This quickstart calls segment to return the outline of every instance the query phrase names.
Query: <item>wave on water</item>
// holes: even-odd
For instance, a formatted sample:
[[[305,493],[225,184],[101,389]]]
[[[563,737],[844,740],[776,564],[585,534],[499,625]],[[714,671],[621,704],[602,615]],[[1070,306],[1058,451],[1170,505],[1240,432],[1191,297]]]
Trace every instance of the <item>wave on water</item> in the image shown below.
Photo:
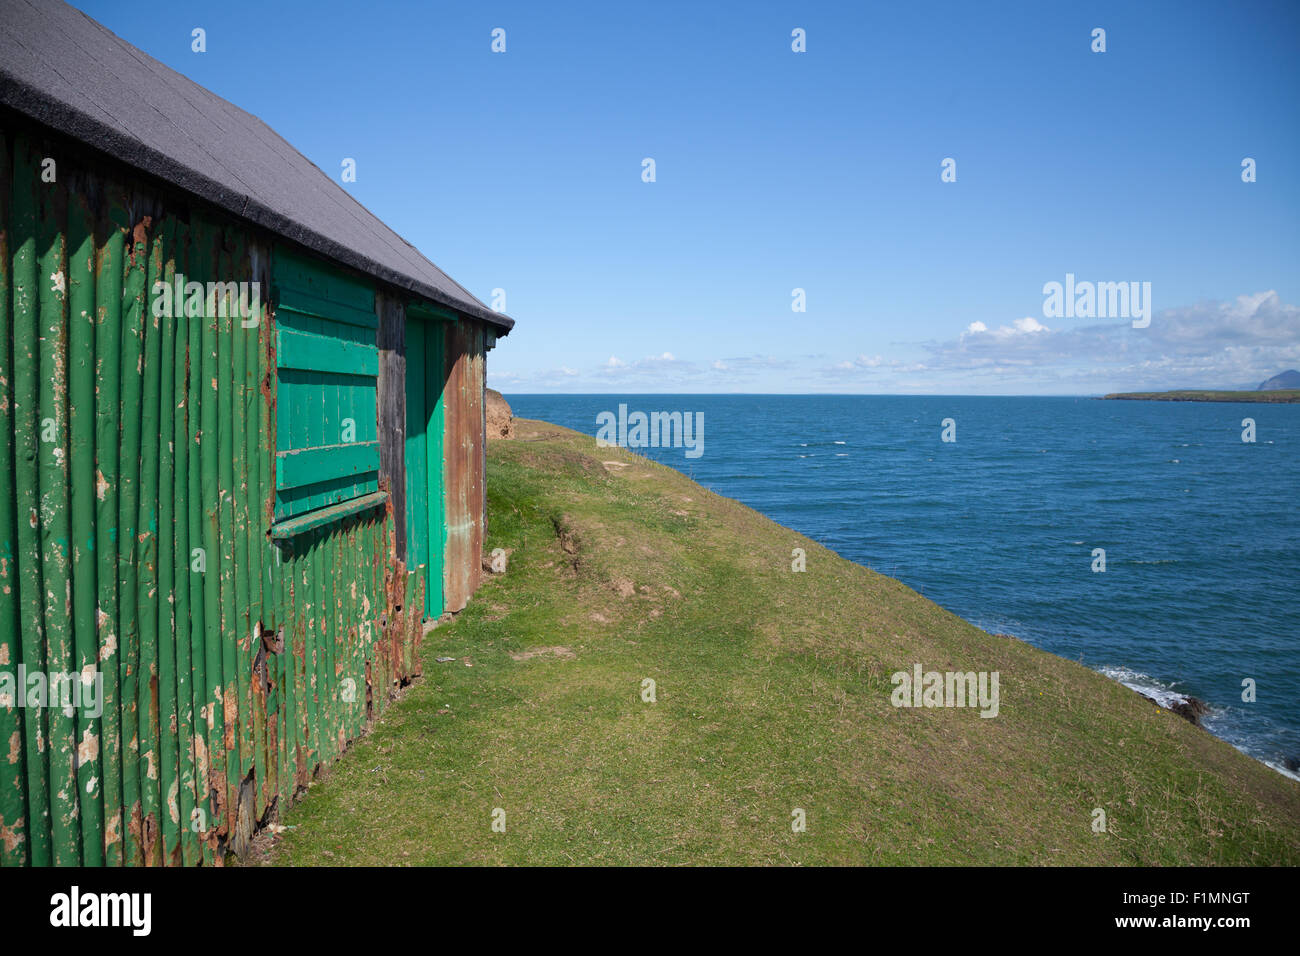
[[[1123,667],[1101,667],[1097,670],[1104,675],[1155,701],[1161,706],[1169,709],[1175,704],[1186,703],[1190,696],[1176,690],[1172,684],[1161,682],[1145,674]]]

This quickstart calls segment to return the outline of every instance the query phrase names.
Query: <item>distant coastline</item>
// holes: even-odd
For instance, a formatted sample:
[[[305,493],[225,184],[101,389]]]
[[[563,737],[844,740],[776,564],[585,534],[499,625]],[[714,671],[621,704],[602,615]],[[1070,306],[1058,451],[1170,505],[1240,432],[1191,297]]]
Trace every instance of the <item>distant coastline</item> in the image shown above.
[[[1300,389],[1278,389],[1265,391],[1197,390],[1176,390],[1160,392],[1148,392],[1116,393],[1104,395],[1101,400],[1123,400],[1201,402],[1295,403],[1300,403]]]

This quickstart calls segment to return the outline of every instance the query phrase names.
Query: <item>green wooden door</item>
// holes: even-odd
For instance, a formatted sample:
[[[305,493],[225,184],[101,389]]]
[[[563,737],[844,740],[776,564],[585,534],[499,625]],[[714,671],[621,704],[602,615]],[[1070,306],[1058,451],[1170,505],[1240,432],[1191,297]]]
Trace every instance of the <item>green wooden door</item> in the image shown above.
[[[407,484],[407,565],[412,568],[423,566],[426,570],[425,617],[438,617],[443,611],[443,558],[446,544],[443,468],[443,332],[442,325],[409,319],[406,328],[406,393],[407,427],[405,449]]]

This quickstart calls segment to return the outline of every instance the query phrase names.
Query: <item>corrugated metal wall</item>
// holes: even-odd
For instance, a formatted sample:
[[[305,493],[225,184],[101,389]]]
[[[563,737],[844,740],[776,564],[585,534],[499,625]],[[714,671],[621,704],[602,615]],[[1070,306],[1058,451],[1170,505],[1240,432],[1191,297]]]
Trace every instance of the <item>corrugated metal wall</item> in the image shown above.
[[[281,540],[273,540],[276,357],[272,323],[261,313],[269,294],[269,246],[246,230],[136,182],[122,169],[119,180],[84,172],[105,165],[35,131],[0,125],[0,673],[52,672],[102,678],[102,708],[27,707],[23,688],[0,699],[0,864],[186,864],[222,861],[279,802],[282,806],[382,708],[395,685],[417,673],[422,593],[395,557],[393,520],[383,504]],[[156,318],[157,283],[260,282],[254,325],[217,308],[232,292],[208,292],[178,319]]]

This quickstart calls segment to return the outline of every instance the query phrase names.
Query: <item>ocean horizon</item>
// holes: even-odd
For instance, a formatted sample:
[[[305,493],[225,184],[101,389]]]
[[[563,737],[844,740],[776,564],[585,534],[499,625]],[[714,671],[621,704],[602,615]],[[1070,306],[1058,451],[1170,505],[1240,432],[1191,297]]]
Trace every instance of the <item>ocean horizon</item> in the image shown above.
[[[988,632],[1007,634],[1097,670],[1167,706],[1191,695],[1208,704],[1204,728],[1287,776],[1300,779],[1300,709],[1294,700],[1300,669],[1292,604],[1300,574],[1300,522],[1294,508],[1300,464],[1288,451],[1300,437],[1300,408],[1294,405],[1104,401],[1092,396],[978,396],[822,394],[507,394],[513,412],[596,436],[603,422],[623,441],[634,413],[675,412],[702,427],[686,436],[698,446],[633,449],[857,562],[897,579]],[[1254,442],[1243,440],[1246,418],[1254,422]]]

